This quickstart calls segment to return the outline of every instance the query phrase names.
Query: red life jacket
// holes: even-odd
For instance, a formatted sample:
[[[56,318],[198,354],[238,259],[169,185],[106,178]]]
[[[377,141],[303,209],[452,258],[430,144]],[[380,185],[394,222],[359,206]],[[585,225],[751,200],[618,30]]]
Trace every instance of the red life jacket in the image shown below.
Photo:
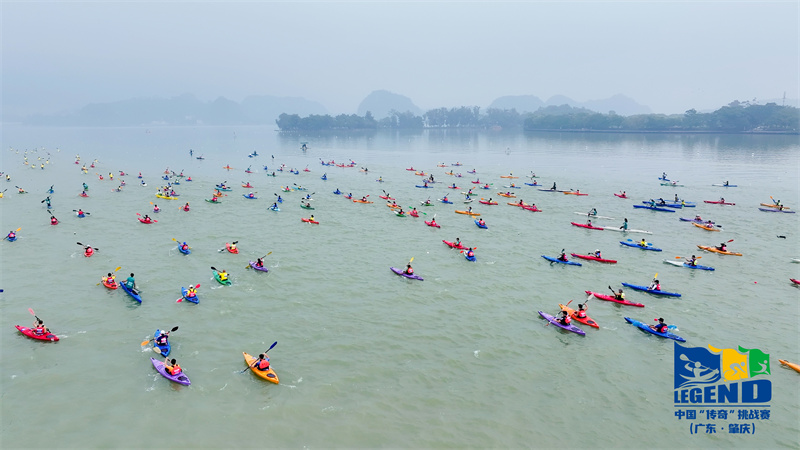
[[[260,370],[265,370],[269,369],[270,364],[268,359],[263,359],[265,360],[259,360],[256,365],[255,367]]]

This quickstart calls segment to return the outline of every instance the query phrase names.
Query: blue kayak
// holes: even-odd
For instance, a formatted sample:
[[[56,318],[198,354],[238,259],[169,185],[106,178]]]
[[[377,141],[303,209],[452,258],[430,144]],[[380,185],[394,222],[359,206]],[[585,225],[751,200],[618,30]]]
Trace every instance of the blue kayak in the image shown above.
[[[475,224],[480,228],[486,229],[488,228],[485,224],[481,224],[479,220],[474,220]]]
[[[422,185],[414,185],[418,188],[432,188],[432,186]]]
[[[669,212],[674,213],[675,211],[671,209],[657,207],[653,207],[648,205],[633,205],[634,208],[645,209],[653,210],[654,211]]]
[[[165,345],[159,345],[155,343],[155,339],[156,339],[162,334],[160,329],[157,329],[154,335],[154,347],[156,347],[160,349],[161,353],[161,355],[165,357],[169,355],[171,348],[168,339]],[[119,284],[123,284],[125,283],[121,283]]]
[[[199,303],[199,298],[196,293],[195,296],[191,297],[187,297],[188,291],[188,289],[184,287],[181,287],[181,292],[183,299],[196,304]]]
[[[673,339],[679,342],[684,342],[687,341],[683,338],[668,331],[663,333],[658,332],[648,326],[648,325],[628,317],[623,317],[627,322],[635,326],[644,331],[663,338]]]
[[[547,189],[538,189],[539,191],[548,192],[566,192],[562,190]]]
[[[683,207],[696,207],[696,204],[692,202],[666,202],[664,203],[657,203],[657,207],[682,208]],[[649,204],[649,202],[647,201],[642,201],[643,204]]]
[[[440,199],[441,202],[447,204],[453,204],[453,202],[445,199]]]
[[[273,211],[279,212],[281,211],[279,207],[273,206],[269,207],[269,209]]]
[[[179,244],[178,246],[178,250],[182,253],[187,255],[191,253],[191,251],[188,247],[186,250],[183,249],[182,244]]]
[[[723,187],[738,187],[738,185],[724,184],[712,184],[712,186]]]
[[[637,243],[633,242],[620,241],[619,240],[620,244],[641,249],[643,250],[658,251],[658,252],[662,251],[662,249],[654,247],[649,242],[647,247],[643,247]]]
[[[469,261],[476,261],[476,257],[473,255],[474,256],[470,256],[465,252],[464,254],[466,259]]]
[[[569,261],[563,261],[556,258],[544,255],[541,255],[541,257],[547,260],[552,262],[565,264],[567,265],[571,265],[582,266],[582,264],[577,262]]]
[[[653,295],[659,295],[668,296],[681,297],[681,294],[657,290],[649,289],[648,286],[635,285],[633,284],[623,282],[622,285],[631,288],[635,290],[643,291]]]
[[[242,194],[244,198],[249,199],[256,199],[259,198],[254,196],[252,197],[251,197],[246,194]]]
[[[696,264],[697,265],[691,265],[685,262],[665,260],[662,262],[680,267],[683,267],[691,269],[696,269],[710,271],[714,271],[715,269],[713,267]]]
[[[142,302],[142,298],[141,298],[140,294],[136,293],[131,289],[127,286],[126,282],[121,282],[117,284],[129,295],[133,298],[140,303]]]
[[[337,189],[338,190],[332,192],[337,195],[341,195],[343,193]]]
[[[5,236],[7,237],[5,239],[9,241],[9,242],[13,242],[17,240],[17,237],[16,236],[12,237]]]

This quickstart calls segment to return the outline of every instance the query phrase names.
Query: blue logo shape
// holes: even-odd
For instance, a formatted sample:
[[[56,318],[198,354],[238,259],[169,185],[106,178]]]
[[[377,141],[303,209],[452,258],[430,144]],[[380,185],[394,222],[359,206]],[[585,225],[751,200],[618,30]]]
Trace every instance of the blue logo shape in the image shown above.
[[[721,358],[719,354],[715,354],[703,347],[684,347],[674,342],[674,389],[692,386],[707,384],[713,384],[719,382],[721,378]]]

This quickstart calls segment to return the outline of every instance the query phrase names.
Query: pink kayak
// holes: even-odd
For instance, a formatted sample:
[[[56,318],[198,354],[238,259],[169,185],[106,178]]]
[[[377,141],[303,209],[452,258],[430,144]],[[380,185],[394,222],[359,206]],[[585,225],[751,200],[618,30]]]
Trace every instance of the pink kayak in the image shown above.
[[[591,255],[583,255],[579,254],[571,253],[572,256],[577,258],[596,261],[606,263],[616,264],[618,262],[615,260],[601,258]]]
[[[431,227],[441,228],[439,227],[441,226],[436,223],[431,221],[430,221],[425,221],[425,224]]]
[[[735,205],[736,204],[731,202],[715,201],[707,201],[707,200],[703,202],[709,204],[733,205]]]
[[[592,226],[594,225],[583,224],[572,222],[570,223],[574,226],[590,229],[599,230],[604,230],[604,228],[598,227]]]
[[[619,300],[612,296],[607,295],[596,292],[588,291],[588,290],[584,292],[588,295],[593,295],[597,298],[603,300],[614,302],[626,305],[640,307],[644,307],[645,305],[640,303],[632,302],[625,300]]]
[[[450,247],[452,248],[459,249],[466,249],[468,248],[464,246],[463,243],[459,242],[458,244],[455,244],[455,242],[447,241],[448,240],[443,240],[443,244],[444,243]]]

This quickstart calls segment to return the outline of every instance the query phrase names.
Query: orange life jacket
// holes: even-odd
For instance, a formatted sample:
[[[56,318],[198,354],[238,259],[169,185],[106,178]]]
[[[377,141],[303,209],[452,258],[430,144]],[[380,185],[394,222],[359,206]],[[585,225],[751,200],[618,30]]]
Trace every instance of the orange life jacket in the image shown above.
[[[264,359],[258,361],[255,367],[260,370],[265,370],[269,369],[270,364],[268,359]]]
[[[166,369],[169,374],[174,376],[179,374],[183,371],[182,370],[179,365],[180,364],[176,364]]]

